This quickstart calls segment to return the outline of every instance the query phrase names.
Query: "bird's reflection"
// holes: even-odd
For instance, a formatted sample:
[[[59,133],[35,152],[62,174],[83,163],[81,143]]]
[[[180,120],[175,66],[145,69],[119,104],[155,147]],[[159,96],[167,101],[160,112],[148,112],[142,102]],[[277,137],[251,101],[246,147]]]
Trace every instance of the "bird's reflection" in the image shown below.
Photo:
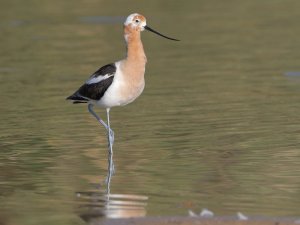
[[[112,158],[109,158],[108,169],[107,175],[105,180],[104,185],[98,184],[90,191],[81,191],[77,192],[77,199],[79,202],[79,207],[77,212],[82,219],[89,223],[93,223],[93,224],[99,220],[100,221],[104,218],[121,218],[138,217],[142,217],[146,215],[146,208],[148,197],[139,195],[119,194],[115,194],[111,193],[111,185],[113,174],[113,167]]]

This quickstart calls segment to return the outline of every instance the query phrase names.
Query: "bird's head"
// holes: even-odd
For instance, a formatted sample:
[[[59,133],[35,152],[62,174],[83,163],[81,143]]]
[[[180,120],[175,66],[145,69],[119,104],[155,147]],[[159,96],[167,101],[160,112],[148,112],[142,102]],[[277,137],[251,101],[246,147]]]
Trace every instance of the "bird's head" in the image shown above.
[[[125,21],[124,23],[125,31],[126,35],[131,33],[134,32],[138,32],[138,33],[145,30],[145,29],[158,35],[165,38],[170,40],[179,41],[178,39],[171,38],[164,35],[154,30],[148,26],[147,27],[146,19],[143,15],[136,13],[132,13],[134,14],[129,15]]]

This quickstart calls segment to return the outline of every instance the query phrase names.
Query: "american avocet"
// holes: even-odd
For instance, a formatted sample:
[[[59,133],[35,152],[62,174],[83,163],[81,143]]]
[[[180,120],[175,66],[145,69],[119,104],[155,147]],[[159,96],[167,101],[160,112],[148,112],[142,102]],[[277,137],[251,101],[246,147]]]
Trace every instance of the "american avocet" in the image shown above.
[[[113,152],[112,147],[114,140],[114,134],[110,127],[109,113],[111,108],[115,106],[121,106],[126,105],[134,101],[143,91],[145,84],[144,80],[145,66],[147,60],[144,51],[140,35],[141,31],[146,30],[150,31],[170,40],[178,41],[179,40],[165,36],[146,25],[146,18],[139,14],[136,13],[129,15],[124,23],[124,35],[127,46],[127,54],[125,59],[104,66],[100,68],[94,73],[91,76],[76,92],[67,98],[67,100],[73,100],[73,103],[88,103],[88,110],[106,129],[108,133],[109,157],[109,162],[112,162],[112,156]],[[93,110],[94,105],[104,108],[106,108],[107,118],[107,125]],[[113,164],[109,165],[109,167],[113,172],[114,169]]]

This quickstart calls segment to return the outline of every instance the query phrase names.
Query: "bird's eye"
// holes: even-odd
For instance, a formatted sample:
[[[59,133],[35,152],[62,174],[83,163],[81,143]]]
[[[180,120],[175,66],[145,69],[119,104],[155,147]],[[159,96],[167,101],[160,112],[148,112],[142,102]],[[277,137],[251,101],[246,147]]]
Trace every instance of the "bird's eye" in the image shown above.
[[[137,19],[134,21],[137,23],[141,22]]]

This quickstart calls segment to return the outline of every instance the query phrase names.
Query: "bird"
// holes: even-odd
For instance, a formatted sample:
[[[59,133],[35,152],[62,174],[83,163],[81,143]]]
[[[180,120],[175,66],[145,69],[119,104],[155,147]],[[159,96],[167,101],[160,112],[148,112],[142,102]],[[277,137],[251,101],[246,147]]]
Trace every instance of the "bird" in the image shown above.
[[[126,56],[124,59],[102,66],[91,75],[80,88],[67,98],[65,99],[73,101],[74,104],[81,103],[88,103],[88,111],[96,118],[98,122],[104,126],[107,131],[109,160],[108,159],[110,172],[114,173],[114,167],[112,159],[113,153],[114,133],[110,125],[110,108],[118,106],[123,106],[133,102],[136,98],[140,96],[144,89],[145,85],[145,81],[144,77],[147,60],[141,39],[141,32],[147,30],[167,39],[175,41],[180,41],[177,39],[169,37],[162,34],[149,27],[146,22],[146,18],[142,15],[134,12],[127,17],[124,23],[124,36],[126,44]],[[107,123],[106,123],[94,112],[93,107],[95,106],[106,109]]]

